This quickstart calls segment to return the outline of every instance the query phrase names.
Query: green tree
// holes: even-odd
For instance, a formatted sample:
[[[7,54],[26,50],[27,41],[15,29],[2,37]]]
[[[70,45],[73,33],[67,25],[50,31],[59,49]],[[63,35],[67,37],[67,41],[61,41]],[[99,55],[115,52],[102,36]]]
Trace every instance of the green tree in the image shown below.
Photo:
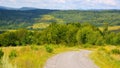
[[[15,42],[17,38],[16,37],[15,33],[13,32],[5,32],[5,33],[1,35],[0,44],[3,46],[10,46],[11,45],[16,46]]]
[[[68,29],[66,33],[66,43],[70,45],[75,45],[77,43],[76,36],[78,30],[80,27],[78,25],[75,25],[75,24],[68,24],[67,27]],[[77,27],[78,26],[78,27]],[[79,27],[79,28],[78,28]]]
[[[108,32],[108,23],[104,23],[103,28],[103,35],[106,35]]]
[[[29,42],[28,36],[29,38],[28,31],[25,29],[20,29],[15,32],[17,38],[16,42],[17,41],[19,45],[23,45],[29,43],[28,40]]]
[[[115,45],[119,45],[120,43],[120,33],[116,33],[118,34],[114,34],[114,38],[113,36],[112,39],[111,43]]]

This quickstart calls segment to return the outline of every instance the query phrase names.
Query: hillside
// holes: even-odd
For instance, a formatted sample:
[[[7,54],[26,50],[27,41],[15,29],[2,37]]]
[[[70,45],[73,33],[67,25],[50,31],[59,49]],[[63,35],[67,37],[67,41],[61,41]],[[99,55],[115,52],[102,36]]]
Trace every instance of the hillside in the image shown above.
[[[90,23],[94,25],[102,25],[104,23],[109,23],[109,25],[120,25],[120,21],[119,23],[120,19],[119,21],[120,16],[119,12],[120,14],[120,11],[118,10],[83,10],[85,11],[81,10],[70,10],[66,11],[59,11],[51,13],[50,15],[52,15],[58,18],[60,18],[67,22],[67,23],[72,22],[88,23]]]
[[[42,9],[26,10],[25,11],[25,7],[24,10],[0,10],[0,29],[6,29],[4,28],[9,29],[24,28],[28,28],[30,26],[34,25],[36,23],[47,23],[45,22],[36,20],[36,19],[40,19],[41,21],[41,17],[44,17],[44,15],[49,15],[55,17],[53,18],[57,18],[60,19],[64,21],[64,23],[73,23],[77,22],[82,23],[90,23],[94,25],[99,26],[103,24],[104,23],[109,23],[109,25],[120,25],[120,21],[119,23],[120,19],[119,20],[120,16],[120,10],[56,10]],[[48,19],[48,22],[50,22],[50,23],[54,21],[50,21]],[[29,8],[27,9],[31,9],[33,8]]]
[[[29,10],[25,11],[17,10],[0,10],[0,27],[3,28],[19,28],[28,26],[35,22],[34,19],[40,17],[41,17],[41,15],[47,14],[53,11],[54,10],[39,9],[41,10]]]

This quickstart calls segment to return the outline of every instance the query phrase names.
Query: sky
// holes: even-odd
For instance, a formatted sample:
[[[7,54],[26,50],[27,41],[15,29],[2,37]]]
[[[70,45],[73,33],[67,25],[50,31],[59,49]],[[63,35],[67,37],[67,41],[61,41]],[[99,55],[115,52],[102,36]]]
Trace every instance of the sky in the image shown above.
[[[25,7],[32,7],[44,9],[120,9],[120,0],[0,0],[0,6],[12,7],[16,8]]]

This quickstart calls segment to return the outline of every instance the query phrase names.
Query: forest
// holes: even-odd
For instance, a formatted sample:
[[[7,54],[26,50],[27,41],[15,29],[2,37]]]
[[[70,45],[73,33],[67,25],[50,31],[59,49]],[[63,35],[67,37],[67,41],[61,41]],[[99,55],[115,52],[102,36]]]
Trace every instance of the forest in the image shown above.
[[[81,24],[79,23],[73,23],[63,24],[53,23],[51,24],[46,28],[42,30],[31,30],[23,29],[19,29],[15,31],[10,31],[4,32],[1,34],[0,35],[0,46],[16,46],[29,45],[34,44],[38,45],[51,44],[63,44],[67,46],[75,46],[84,44],[99,45],[109,44],[114,45],[120,45],[120,33],[110,32],[108,29],[108,24],[105,23],[103,26],[103,30],[101,31],[99,28],[88,23]]]
[[[92,25],[99,26],[103,25],[104,23],[108,23],[110,25],[120,25],[120,19],[119,19],[120,17],[119,12],[120,14],[120,10],[57,10],[41,9],[38,9],[34,10],[25,10],[27,11],[23,10],[25,11],[15,10],[0,10],[0,28],[3,29],[13,29],[22,28],[26,28],[35,24],[36,23],[41,23],[41,22],[39,22],[35,19],[41,18],[45,15],[50,15],[56,18],[58,18],[64,21],[64,23],[72,23],[76,22],[81,23],[91,23]],[[45,22],[42,22],[42,24],[43,23]],[[51,21],[50,23],[52,23]]]

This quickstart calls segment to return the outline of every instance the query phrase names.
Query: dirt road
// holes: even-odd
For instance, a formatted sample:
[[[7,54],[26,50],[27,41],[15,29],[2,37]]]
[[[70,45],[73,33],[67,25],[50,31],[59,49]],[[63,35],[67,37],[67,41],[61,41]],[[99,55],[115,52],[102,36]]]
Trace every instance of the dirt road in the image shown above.
[[[59,54],[49,59],[46,63],[45,67],[43,68],[100,68],[96,66],[92,60],[88,57],[91,52],[91,51],[86,50],[82,50],[79,52],[73,52],[75,51],[71,52],[67,52],[65,53]]]

